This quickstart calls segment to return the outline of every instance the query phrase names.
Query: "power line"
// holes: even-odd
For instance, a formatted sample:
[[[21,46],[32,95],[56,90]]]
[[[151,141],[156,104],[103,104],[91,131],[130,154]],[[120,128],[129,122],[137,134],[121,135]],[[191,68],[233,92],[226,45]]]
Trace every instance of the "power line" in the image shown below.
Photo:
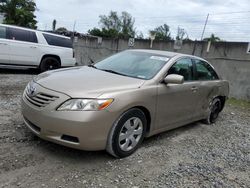
[[[246,13],[250,13],[250,9],[249,11],[238,11],[228,12],[214,13],[211,15],[219,15],[232,14]]]
[[[196,15],[180,15],[164,16],[160,16],[156,17],[152,16],[135,17],[134,16],[135,20],[137,18],[141,19],[141,18],[145,19],[144,18],[154,19],[157,18],[155,19],[164,18],[172,18],[183,17],[187,18],[194,17],[201,17],[201,16],[205,17],[207,15],[203,14],[198,14]],[[233,14],[248,13],[250,13],[250,9],[249,11],[239,11],[235,12],[237,11],[227,12],[222,12],[214,13],[210,13],[210,16],[218,15]]]

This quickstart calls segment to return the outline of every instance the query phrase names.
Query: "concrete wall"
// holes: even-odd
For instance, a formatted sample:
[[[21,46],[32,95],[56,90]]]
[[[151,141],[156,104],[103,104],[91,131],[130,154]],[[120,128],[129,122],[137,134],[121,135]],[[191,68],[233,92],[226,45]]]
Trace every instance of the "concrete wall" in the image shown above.
[[[208,42],[200,42],[194,41],[184,42],[180,50],[174,50],[174,41],[168,42],[158,41],[154,41],[153,49],[163,50],[180,52],[181,53],[190,54],[202,57],[207,60],[215,67],[217,71],[222,77],[230,82],[230,96],[239,99],[250,100],[250,54],[246,53],[248,47],[248,43],[222,42],[213,43],[211,44],[209,52],[207,52]],[[76,52],[76,56],[77,60],[80,64],[85,65],[90,63],[90,58],[95,61],[98,61],[104,58],[113,54],[129,48],[136,49],[150,49],[150,40],[136,40],[134,47],[128,47],[128,40],[102,39],[102,42],[98,44],[98,39],[86,37],[87,38],[78,39],[74,45]]]

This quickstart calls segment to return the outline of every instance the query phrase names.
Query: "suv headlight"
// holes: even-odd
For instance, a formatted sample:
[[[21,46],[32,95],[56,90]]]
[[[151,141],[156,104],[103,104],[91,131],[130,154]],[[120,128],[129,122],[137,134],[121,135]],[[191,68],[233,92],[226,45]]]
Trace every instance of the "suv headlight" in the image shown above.
[[[57,110],[60,111],[99,111],[104,109],[108,107],[113,101],[113,99],[70,99],[62,104]]]

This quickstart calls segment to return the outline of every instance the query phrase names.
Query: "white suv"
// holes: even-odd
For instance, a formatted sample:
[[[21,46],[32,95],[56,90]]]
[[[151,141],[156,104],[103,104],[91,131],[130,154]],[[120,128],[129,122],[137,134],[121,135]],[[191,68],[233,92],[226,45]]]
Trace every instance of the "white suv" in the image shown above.
[[[66,37],[45,32],[38,31],[19,27],[0,24],[0,67],[11,67],[9,66],[18,67],[35,68],[39,68],[42,72],[45,71],[62,67],[67,67],[76,65],[76,61],[74,57],[74,51],[72,47],[72,40],[68,37]]]

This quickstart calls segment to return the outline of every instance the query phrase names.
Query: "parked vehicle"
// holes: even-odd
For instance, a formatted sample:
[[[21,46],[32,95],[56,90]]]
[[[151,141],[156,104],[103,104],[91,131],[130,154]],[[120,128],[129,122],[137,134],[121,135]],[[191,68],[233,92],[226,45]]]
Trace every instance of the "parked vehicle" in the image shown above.
[[[219,77],[212,66],[206,60],[193,56],[163,51],[143,50],[129,50],[117,54],[99,62],[94,65],[51,71],[39,75],[30,82],[24,92],[22,99],[22,112],[25,123],[30,130],[43,139],[74,148],[86,150],[106,150],[115,157],[126,157],[133,153],[138,147],[145,137],[149,137],[158,133],[179,127],[198,120],[203,120],[209,124],[214,123],[223,108],[229,92],[229,83]]]
[[[74,57],[74,52],[72,48],[72,40],[68,37],[66,37],[49,33],[34,30],[8,25],[0,24],[0,67],[18,67],[35,68],[39,68],[42,72],[45,71],[62,67],[67,67],[75,65],[76,61]]]

